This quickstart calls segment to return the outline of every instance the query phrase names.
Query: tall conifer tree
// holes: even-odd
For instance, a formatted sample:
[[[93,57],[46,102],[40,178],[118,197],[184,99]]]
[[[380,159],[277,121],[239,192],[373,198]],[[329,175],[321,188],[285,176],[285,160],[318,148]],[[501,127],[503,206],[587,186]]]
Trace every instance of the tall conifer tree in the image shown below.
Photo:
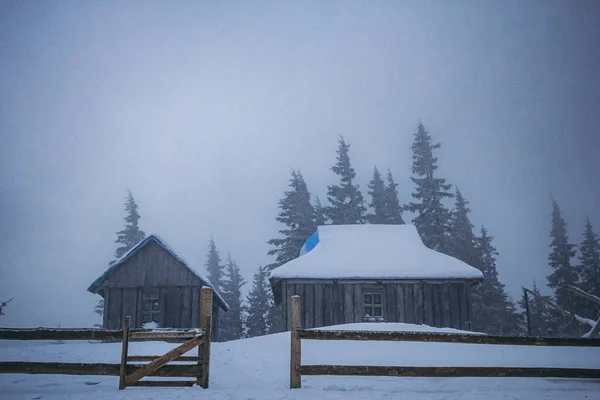
[[[220,256],[213,238],[211,237],[209,241],[209,248],[207,256],[207,261],[205,265],[208,273],[207,277],[215,289],[220,291],[222,283],[223,277],[223,266],[221,262]]]
[[[414,139],[411,149],[413,153],[412,180],[416,186],[412,197],[417,201],[409,203],[407,209],[416,214],[412,221],[417,228],[426,246],[435,250],[446,252],[450,219],[450,212],[443,204],[443,199],[453,197],[449,191],[452,185],[447,184],[445,179],[436,177],[434,172],[438,169],[437,158],[433,156],[433,151],[441,147],[440,143],[432,144],[431,137],[420,122],[417,131],[414,135]]]
[[[325,210],[321,203],[321,202],[318,196],[317,196],[315,200],[314,210],[315,214],[315,225],[318,226],[322,226],[326,224],[327,223],[325,214]]]
[[[552,269],[552,273],[547,278],[549,287],[554,289],[556,302],[558,306],[566,310],[570,309],[568,293],[564,290],[560,290],[562,286],[575,284],[578,279],[576,268],[572,264],[572,259],[576,253],[575,245],[571,244],[569,241],[566,228],[567,226],[557,202],[552,197],[552,212],[550,253],[548,259],[549,264]],[[560,335],[572,335],[574,331],[570,320],[557,314],[557,318],[560,322]]]
[[[391,171],[388,170],[387,175],[387,185],[385,189],[385,209],[386,219],[388,224],[405,224],[402,216],[402,207],[398,198],[397,185],[394,180]]]
[[[283,198],[279,202],[279,207],[280,211],[276,220],[286,226],[278,232],[284,237],[269,240],[268,244],[272,245],[274,249],[269,250],[268,255],[276,255],[276,262],[268,267],[272,269],[282,264],[298,257],[300,250],[309,236],[313,234],[316,229],[315,219],[316,217],[315,211],[310,201],[310,194],[306,184],[302,175],[299,171],[292,170],[291,174],[290,185],[291,190],[286,191]]]
[[[268,314],[270,310],[270,291],[267,279],[270,272],[266,268],[261,266],[253,276],[253,286],[247,297],[248,310],[248,314],[246,322],[248,337],[260,336],[269,333],[269,318]]]
[[[388,223],[388,217],[386,211],[386,189],[385,184],[377,167],[374,167],[373,177],[369,183],[368,188],[369,188],[368,193],[371,197],[371,202],[369,205],[373,212],[366,214],[366,220],[372,224],[384,224]]]
[[[229,256],[225,269],[225,273],[222,285],[222,294],[224,299],[230,307],[229,311],[225,312],[220,315],[220,324],[219,322],[220,337],[223,341],[240,339],[244,337],[244,324],[245,308],[242,296],[242,286],[246,283],[241,275],[239,267],[235,261]]]
[[[117,238],[114,242],[121,245],[115,250],[115,258],[118,259],[138,243],[144,239],[145,233],[139,227],[140,214],[138,212],[138,206],[130,190],[128,192],[125,204],[125,209],[127,214],[125,217],[126,224],[123,230],[117,232]]]
[[[337,151],[336,164],[331,168],[334,173],[340,177],[340,181],[339,185],[328,185],[328,192],[327,196],[330,204],[326,209],[326,214],[334,225],[351,224],[361,224],[365,222],[365,217],[366,209],[364,205],[364,200],[358,185],[354,184],[354,180],[356,175],[355,171],[351,166],[349,154],[350,145],[345,142],[344,138],[340,136],[339,145]]]
[[[583,239],[579,247],[580,252],[578,269],[581,281],[579,287],[583,290],[596,296],[600,297],[600,241],[597,234],[594,231],[591,223],[588,217],[586,222]],[[579,302],[582,313],[585,317],[597,319],[600,314],[600,307],[586,300]]]
[[[115,251],[114,260],[109,262],[109,265],[113,265],[116,261],[137,244],[144,239],[145,235],[144,231],[139,228],[139,220],[141,217],[138,211],[138,206],[132,194],[131,190],[128,189],[125,201],[125,209],[126,215],[124,218],[126,223],[124,228],[121,231],[117,232],[117,238],[114,242],[119,245]],[[104,299],[100,299],[95,307],[94,312],[103,317],[104,309]]]

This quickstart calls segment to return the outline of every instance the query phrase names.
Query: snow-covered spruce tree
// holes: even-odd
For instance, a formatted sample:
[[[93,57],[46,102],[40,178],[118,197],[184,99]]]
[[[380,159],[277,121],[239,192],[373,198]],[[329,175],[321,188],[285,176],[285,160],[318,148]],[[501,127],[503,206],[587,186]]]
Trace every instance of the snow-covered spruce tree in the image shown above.
[[[365,222],[365,216],[366,210],[363,197],[359,189],[359,185],[353,184],[356,174],[350,163],[349,152],[350,145],[345,142],[344,138],[340,135],[339,146],[337,150],[336,164],[331,168],[334,173],[340,177],[340,181],[339,185],[328,185],[328,192],[327,196],[331,206],[326,206],[326,214],[334,225],[351,224],[361,224]]]
[[[496,259],[498,255],[496,248],[492,245],[493,237],[489,236],[486,229],[482,226],[480,236],[475,238],[475,248],[479,262],[478,266],[483,273],[484,279],[481,285],[473,290],[476,292],[477,303],[473,307],[477,322],[481,314],[481,325],[486,333],[500,335],[519,335],[523,333],[522,329],[522,321],[514,303],[509,295],[505,292],[505,285],[500,282],[496,266]]]
[[[391,171],[388,170],[387,175],[387,186],[385,189],[385,208],[386,220],[388,224],[404,224],[404,221],[402,217],[402,212],[403,210],[398,197],[397,186],[393,178]]]
[[[264,267],[260,266],[253,277],[253,286],[247,297],[248,313],[246,324],[248,337],[260,336],[269,333],[269,326],[268,315],[270,308],[270,292],[269,285],[267,279],[270,272]]]
[[[223,278],[223,266],[221,262],[220,256],[213,238],[211,237],[209,241],[209,249],[207,255],[207,260],[205,265],[208,275],[207,277],[213,286],[216,290],[221,291],[222,282]]]
[[[551,300],[551,296],[542,296],[542,295],[534,280],[532,290],[536,295],[528,294],[528,300],[530,319],[531,335],[534,336],[553,337],[558,335],[558,326],[556,318],[556,313],[551,306],[541,299]],[[526,311],[525,296],[524,294],[519,303],[519,305],[522,310],[522,321],[524,331],[527,332],[527,320]]]
[[[310,194],[306,184],[300,171],[292,170],[291,175],[290,184],[291,190],[286,191],[283,198],[279,200],[279,207],[280,211],[276,220],[286,226],[278,232],[284,237],[269,240],[268,244],[272,245],[274,249],[269,250],[268,255],[276,255],[276,262],[269,267],[274,268],[282,264],[298,257],[300,250],[309,236],[313,234],[316,228],[315,219],[315,211],[310,201]]]
[[[566,227],[568,226],[563,218],[559,207],[555,199],[552,199],[551,244],[550,242],[551,251],[548,258],[549,264],[553,271],[547,278],[549,287],[555,290],[556,305],[568,311],[569,305],[568,294],[565,290],[561,290],[562,286],[575,284],[578,279],[577,272],[571,261],[576,253],[575,245],[569,243]],[[574,333],[571,321],[567,317],[562,317],[557,314],[557,318],[560,322],[560,328],[559,330],[561,335],[573,335]]]
[[[465,200],[460,190],[457,187],[455,195],[455,205],[451,215],[449,226],[449,241],[446,246],[446,252],[450,255],[461,260],[466,263],[476,268],[480,268],[481,259],[476,248],[476,238],[473,232],[473,226],[469,217],[470,210],[468,207],[469,202]]]
[[[412,197],[417,200],[408,204],[407,209],[416,214],[412,221],[417,228],[426,247],[446,253],[448,238],[448,228],[450,220],[450,212],[443,204],[443,199],[453,197],[450,191],[451,185],[446,183],[446,179],[434,177],[437,169],[437,159],[432,152],[442,146],[438,143],[432,144],[431,137],[420,122],[417,131],[414,135],[414,139],[411,149],[413,153],[412,180],[416,186]]]
[[[600,297],[600,241],[597,234],[594,231],[591,223],[588,217],[586,222],[583,239],[579,247],[580,252],[578,270],[581,282],[578,286],[583,290],[596,296]],[[600,307],[586,300],[579,302],[580,306],[580,310],[583,315],[589,318],[597,319],[600,315]]]
[[[381,175],[376,166],[374,168],[373,177],[368,185],[368,194],[372,197],[369,206],[373,211],[366,215],[366,220],[372,224],[387,224],[388,222],[386,211],[386,187]]]
[[[225,341],[243,338],[244,334],[244,319],[245,307],[243,303],[242,292],[242,286],[246,283],[241,275],[239,267],[235,261],[229,255],[222,284],[222,295],[224,299],[230,307],[230,310],[220,315],[219,331],[221,340]]]
[[[325,214],[325,210],[321,203],[321,202],[318,196],[317,196],[315,200],[314,210],[315,214],[314,221],[315,219],[315,225],[318,226],[322,226],[326,224],[327,223]]]
[[[125,217],[126,224],[123,230],[117,232],[117,238],[114,242],[121,245],[115,250],[115,258],[118,259],[138,243],[144,239],[145,233],[139,227],[140,214],[138,212],[138,207],[130,190],[128,192],[125,204],[125,209],[127,214]]]
[[[140,214],[138,212],[138,206],[132,194],[131,190],[128,190],[125,203],[126,216],[124,218],[126,223],[124,228],[121,231],[117,232],[117,238],[114,242],[120,245],[115,251],[114,260],[109,263],[109,266],[113,264],[122,256],[134,246],[144,239],[145,233],[139,227]],[[100,299],[95,307],[94,312],[103,317],[104,307],[104,299]]]

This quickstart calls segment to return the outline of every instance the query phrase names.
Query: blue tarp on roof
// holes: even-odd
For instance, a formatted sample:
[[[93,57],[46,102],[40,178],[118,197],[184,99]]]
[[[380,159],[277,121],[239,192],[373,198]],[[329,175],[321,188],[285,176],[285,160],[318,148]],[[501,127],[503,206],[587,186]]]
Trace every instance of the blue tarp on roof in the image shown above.
[[[318,228],[306,241],[300,251],[299,256],[301,256],[311,251],[319,242]]]

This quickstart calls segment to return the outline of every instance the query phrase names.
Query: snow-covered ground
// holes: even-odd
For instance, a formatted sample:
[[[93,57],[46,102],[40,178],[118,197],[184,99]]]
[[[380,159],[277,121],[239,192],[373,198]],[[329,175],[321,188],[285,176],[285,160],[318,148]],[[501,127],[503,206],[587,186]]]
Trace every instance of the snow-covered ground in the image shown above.
[[[535,400],[600,399],[600,380],[533,379],[529,378],[413,378],[381,377],[302,377],[302,389],[289,390],[289,332],[225,343],[213,343],[210,388],[129,388],[118,392],[118,377],[42,375],[0,375],[0,399],[88,400],[95,399],[159,399],[163,400],[205,398],[213,400],[247,400],[296,399],[301,400],[334,399],[354,400],[365,399],[432,399],[489,400],[514,399]],[[523,347],[429,343],[383,342],[318,341],[302,340],[302,364],[450,366],[539,366],[600,368],[600,348]],[[67,342],[63,344],[44,342],[0,341],[0,361],[102,362],[119,363],[121,343]],[[162,354],[173,348],[173,344],[158,342],[136,342],[130,344],[130,355],[145,355]],[[434,328],[402,324],[375,324],[376,330],[422,330],[441,331]],[[369,330],[368,324],[344,325],[343,329]],[[455,330],[443,329],[447,333]]]

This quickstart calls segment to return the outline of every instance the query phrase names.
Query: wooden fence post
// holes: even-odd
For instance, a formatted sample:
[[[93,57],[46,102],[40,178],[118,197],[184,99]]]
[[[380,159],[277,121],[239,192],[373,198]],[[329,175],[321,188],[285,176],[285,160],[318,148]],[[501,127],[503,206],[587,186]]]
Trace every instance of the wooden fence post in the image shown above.
[[[527,290],[524,288],[523,287],[524,299],[526,311],[527,328],[528,336],[531,336],[531,330],[530,311],[529,306],[528,295]]]
[[[301,388],[301,383],[300,367],[301,365],[301,341],[298,335],[298,330],[301,329],[301,309],[300,296],[295,295],[291,297],[291,328],[290,332],[291,342],[290,367],[290,388]]]
[[[126,385],[127,363],[128,352],[128,348],[130,325],[130,316],[126,316],[124,322],[123,328],[122,349],[122,356],[121,360],[120,371],[119,390],[125,389]]]
[[[581,333],[579,325],[577,320],[575,316],[573,302],[571,294],[568,291],[567,296],[568,303],[570,318],[571,316],[571,321],[574,328],[577,336],[580,337]]]
[[[202,367],[202,375],[198,377],[197,382],[198,385],[205,389],[209,387],[210,357],[210,347],[212,331],[212,312],[213,306],[212,302],[213,296],[213,292],[212,288],[206,287],[201,288],[200,321],[200,325],[204,332],[204,339],[203,344],[198,347],[198,355],[203,358],[199,363]]]

